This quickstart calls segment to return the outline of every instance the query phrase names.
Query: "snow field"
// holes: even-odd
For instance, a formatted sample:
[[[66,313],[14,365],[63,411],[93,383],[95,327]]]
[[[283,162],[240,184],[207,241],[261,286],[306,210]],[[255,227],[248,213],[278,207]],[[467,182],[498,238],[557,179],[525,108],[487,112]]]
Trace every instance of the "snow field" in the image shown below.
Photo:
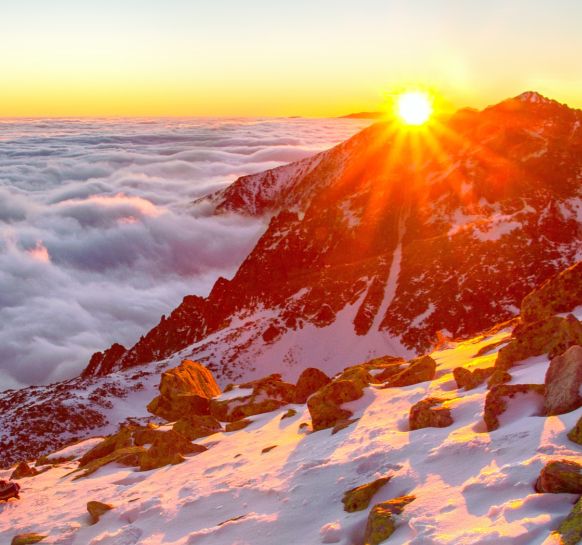
[[[208,452],[188,457],[182,464],[145,472],[115,464],[106,465],[88,478],[73,481],[76,462],[70,462],[32,478],[22,479],[21,500],[0,505],[0,543],[9,543],[15,533],[36,532],[50,536],[42,542],[66,545],[237,545],[338,543],[344,545],[361,545],[369,512],[374,504],[409,493],[418,497],[401,515],[395,533],[385,542],[391,545],[500,544],[514,545],[552,543],[550,535],[569,512],[577,497],[569,494],[536,494],[533,486],[544,464],[553,459],[582,460],[582,448],[565,437],[582,413],[582,408],[560,417],[540,417],[538,402],[525,396],[514,399],[496,431],[487,434],[483,421],[486,385],[468,392],[456,389],[451,370],[460,365],[471,369],[493,365],[497,351],[473,359],[479,348],[507,337],[507,330],[489,338],[449,344],[432,355],[438,363],[436,380],[403,388],[366,388],[363,398],[345,405],[360,420],[333,436],[330,429],[315,433],[298,425],[311,420],[306,405],[289,405],[278,411],[252,417],[253,423],[242,431],[214,435],[196,441],[209,447]],[[429,396],[447,398],[455,423],[448,428],[407,431],[410,406]],[[376,493],[365,511],[345,513],[341,500],[345,491],[388,474],[395,477]],[[512,369],[513,383],[542,382],[549,363],[545,356],[525,361]],[[115,505],[93,526],[85,505],[92,499]],[[281,416],[292,406],[298,414],[281,420]],[[276,445],[270,452],[262,453],[263,449]],[[0,477],[7,478],[11,472],[3,471]]]

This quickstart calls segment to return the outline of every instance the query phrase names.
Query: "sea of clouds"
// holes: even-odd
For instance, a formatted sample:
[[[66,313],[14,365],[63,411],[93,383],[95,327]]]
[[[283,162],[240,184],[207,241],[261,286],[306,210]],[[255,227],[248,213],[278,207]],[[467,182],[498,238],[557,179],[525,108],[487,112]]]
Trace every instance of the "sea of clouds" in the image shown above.
[[[237,178],[307,157],[344,140],[371,122],[361,120],[307,119],[0,119],[0,373],[0,390],[68,379],[80,374],[94,352],[104,350],[116,341],[129,347],[158,322],[162,314],[169,314],[187,294],[207,295],[218,276],[232,277],[265,229],[265,221],[234,216],[212,216],[190,202],[232,183]]]

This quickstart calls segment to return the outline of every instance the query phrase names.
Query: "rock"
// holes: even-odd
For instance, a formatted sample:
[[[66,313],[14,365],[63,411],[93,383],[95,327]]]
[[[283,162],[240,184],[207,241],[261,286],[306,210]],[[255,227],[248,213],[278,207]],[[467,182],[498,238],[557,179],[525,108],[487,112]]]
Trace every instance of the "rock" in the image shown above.
[[[86,477],[90,475],[105,465],[122,460],[129,456],[136,454],[139,456],[143,456],[148,451],[143,447],[137,447],[133,446],[117,450],[104,457],[99,458],[90,462],[82,468],[80,467],[72,472],[73,473],[83,470],[81,474],[76,476],[73,480],[75,480]]]
[[[149,412],[169,421],[175,421],[187,414],[206,415],[210,413],[210,399],[221,394],[220,390],[210,371],[200,364],[189,360],[183,360],[179,367],[171,369],[163,373],[160,384],[160,396],[156,397],[146,408]]]
[[[333,428],[331,435],[334,435],[340,431],[348,427],[353,423],[357,422],[360,419],[349,419],[347,420],[341,420],[336,423]]]
[[[184,462],[186,459],[182,454],[178,453],[176,453],[173,458],[171,464],[172,465],[177,465]]]
[[[537,481],[534,487],[536,492],[541,493],[563,493],[582,494],[582,465],[568,460],[555,460],[550,462],[543,468]]]
[[[24,534],[21,534],[14,536],[11,542],[11,545],[31,545],[39,542],[46,538],[47,536],[34,533],[28,533]]]
[[[344,495],[342,502],[344,505],[344,511],[352,513],[354,512],[363,510],[367,508],[371,499],[381,487],[388,483],[392,476],[388,476],[347,491]]]
[[[482,348],[478,350],[474,357],[476,358],[481,357],[494,350],[500,346],[504,345],[511,341],[511,339],[504,339],[502,340],[497,342],[491,343],[482,347]]]
[[[273,374],[264,378],[239,385],[242,390],[252,388],[252,394],[226,400],[213,399],[210,404],[210,410],[212,415],[221,422],[234,422],[258,414],[275,411],[292,402],[295,397],[295,388],[293,384],[281,381],[281,374]]]
[[[262,454],[267,453],[278,446],[279,445],[275,445],[271,446],[263,448],[261,452]]]
[[[510,369],[515,362],[547,353],[551,350],[555,338],[564,319],[556,316],[552,316],[530,324],[520,325],[514,329],[512,340],[498,352],[495,368],[506,371]]]
[[[152,444],[158,436],[164,432],[156,428],[158,427],[149,427],[149,424],[148,427],[143,428],[133,431],[133,437],[135,446],[142,446],[146,444]]]
[[[304,370],[297,381],[293,403],[302,404],[306,402],[308,397],[316,392],[321,388],[331,382],[331,380],[325,373],[318,369],[312,367]]]
[[[487,388],[490,389],[495,385],[500,385],[508,383],[512,380],[512,376],[508,372],[497,369],[490,378],[487,383]]]
[[[245,428],[252,423],[252,421],[247,419],[243,419],[232,423],[228,423],[225,428],[226,433],[227,432],[232,432],[240,430]]]
[[[404,359],[400,357],[396,357],[388,355],[385,355],[368,361],[362,364],[358,364],[344,369],[346,371],[354,367],[360,367],[365,369],[369,371],[376,370],[383,370],[388,369],[393,366],[401,364],[406,363]]]
[[[286,413],[285,412],[281,418],[281,420],[292,417],[293,416],[297,414],[297,411],[294,409],[289,409]]]
[[[369,371],[362,367],[356,366],[352,367],[345,371],[338,377],[335,380],[339,381],[346,380],[352,381],[363,389],[371,384],[377,384],[380,382],[368,372]]]
[[[467,369],[462,367],[458,367],[453,370],[453,376],[459,388],[465,387],[466,392],[477,387],[494,374],[496,369],[492,367],[481,369],[476,369],[471,372]]]
[[[436,372],[436,362],[429,356],[426,355],[419,358],[412,360],[406,369],[392,377],[384,386],[384,388],[393,387],[403,387],[433,380]]]
[[[114,507],[113,505],[104,503],[97,501],[89,501],[87,504],[87,510],[91,516],[94,524],[98,522],[101,516],[108,511],[113,509]]]
[[[174,430],[170,430],[162,435],[158,436],[148,451],[142,456],[141,463],[141,470],[144,471],[155,469],[171,464],[174,459],[175,454],[187,454],[204,452],[208,449],[201,445],[197,445],[193,444]]]
[[[488,432],[498,429],[500,425],[499,421],[499,417],[507,408],[507,400],[513,398],[520,393],[526,394],[530,392],[534,392],[544,397],[545,390],[545,386],[536,384],[527,384],[509,385],[505,384],[503,385],[494,385],[486,396],[484,412],[484,419]]]
[[[568,438],[573,442],[582,445],[582,417],[580,417],[577,422],[575,427],[568,433]]]
[[[380,383],[384,382],[388,380],[401,372],[402,373],[404,360],[401,362],[395,362],[388,365],[379,373],[373,377]]]
[[[566,518],[552,535],[557,538],[555,541],[561,545],[576,545],[582,541],[582,497],[576,503]]]
[[[364,540],[364,545],[377,545],[390,537],[394,531],[396,526],[396,516],[401,514],[406,506],[415,500],[415,496],[401,496],[401,497],[381,503],[375,505],[371,511],[368,518]]]
[[[84,454],[79,461],[79,468],[83,467],[87,465],[91,462],[109,455],[116,450],[133,446],[132,436],[132,432],[129,427],[124,427],[116,434],[109,437]]]
[[[34,467],[30,467],[26,462],[22,461],[18,465],[9,478],[12,480],[18,480],[24,478],[36,476],[40,472]]]
[[[445,407],[440,407],[448,400],[437,398],[430,398],[422,400],[411,407],[409,417],[409,428],[411,431],[429,427],[441,428],[449,426],[454,423],[451,414],[450,409]]]
[[[173,430],[179,433],[190,441],[209,436],[224,430],[219,421],[211,415],[204,416],[194,415],[190,415],[177,421],[173,427]]]
[[[564,355],[553,358],[546,373],[545,380],[546,392],[544,404],[544,415],[556,415],[568,413],[582,406],[582,397],[578,394],[582,385],[582,347],[578,346],[572,346]]]
[[[582,325],[578,319],[572,314],[568,314],[560,324],[551,344],[548,356],[551,359],[557,356],[563,355],[568,349],[575,345],[582,345]]]
[[[571,267],[550,278],[535,289],[522,300],[521,311],[521,316],[525,323],[531,323],[559,313],[569,312],[582,303],[582,260]]]
[[[362,386],[351,380],[343,380],[339,381],[334,381],[322,388],[315,394],[308,399],[307,403],[312,419],[313,430],[316,431],[332,427],[339,421],[348,419],[353,414],[349,411],[340,407],[341,404],[349,401],[353,401],[362,397],[364,393]]]
[[[137,467],[141,466],[141,459],[144,454],[148,450],[141,446],[141,450],[135,450],[131,453],[117,459],[116,461],[121,464],[130,467]]]

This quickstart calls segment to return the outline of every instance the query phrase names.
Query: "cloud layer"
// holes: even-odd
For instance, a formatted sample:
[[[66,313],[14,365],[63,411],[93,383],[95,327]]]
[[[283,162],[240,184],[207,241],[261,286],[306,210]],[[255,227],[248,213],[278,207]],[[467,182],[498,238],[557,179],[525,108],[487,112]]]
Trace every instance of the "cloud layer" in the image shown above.
[[[35,384],[43,384],[75,377],[87,364],[93,352],[109,347],[115,341],[130,347],[188,294],[207,295],[218,275],[231,277],[264,230],[264,222],[236,216],[208,217],[189,202],[232,183],[237,177],[302,159],[349,137],[370,122],[350,120],[278,119],[52,119],[0,120],[0,390]]]

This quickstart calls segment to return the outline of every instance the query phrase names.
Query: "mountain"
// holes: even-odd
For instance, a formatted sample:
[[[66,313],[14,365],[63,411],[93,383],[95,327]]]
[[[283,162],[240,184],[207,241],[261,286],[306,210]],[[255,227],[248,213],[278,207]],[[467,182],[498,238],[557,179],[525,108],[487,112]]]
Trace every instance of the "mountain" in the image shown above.
[[[382,112],[357,112],[359,113],[354,113],[338,117],[341,119],[374,119],[378,120],[386,117],[386,114]]]
[[[270,218],[269,227],[232,279],[219,278],[208,298],[189,296],[130,350],[118,344],[93,356],[82,377],[69,382],[0,394],[2,413],[0,461],[13,461],[15,444],[32,455],[71,438],[110,430],[126,417],[145,418],[131,403],[135,392],[154,398],[155,388],[149,376],[185,357],[204,363],[222,384],[281,372],[286,380],[295,380],[303,369],[312,365],[332,374],[348,366],[385,354],[407,357],[429,351],[446,338],[467,338],[518,316],[521,299],[540,283],[581,259],[582,112],[529,92],[481,111],[462,110],[425,128],[404,128],[393,122],[378,122],[336,147],[302,161],[239,179],[227,188],[192,204],[213,209],[215,214],[236,213]]]

